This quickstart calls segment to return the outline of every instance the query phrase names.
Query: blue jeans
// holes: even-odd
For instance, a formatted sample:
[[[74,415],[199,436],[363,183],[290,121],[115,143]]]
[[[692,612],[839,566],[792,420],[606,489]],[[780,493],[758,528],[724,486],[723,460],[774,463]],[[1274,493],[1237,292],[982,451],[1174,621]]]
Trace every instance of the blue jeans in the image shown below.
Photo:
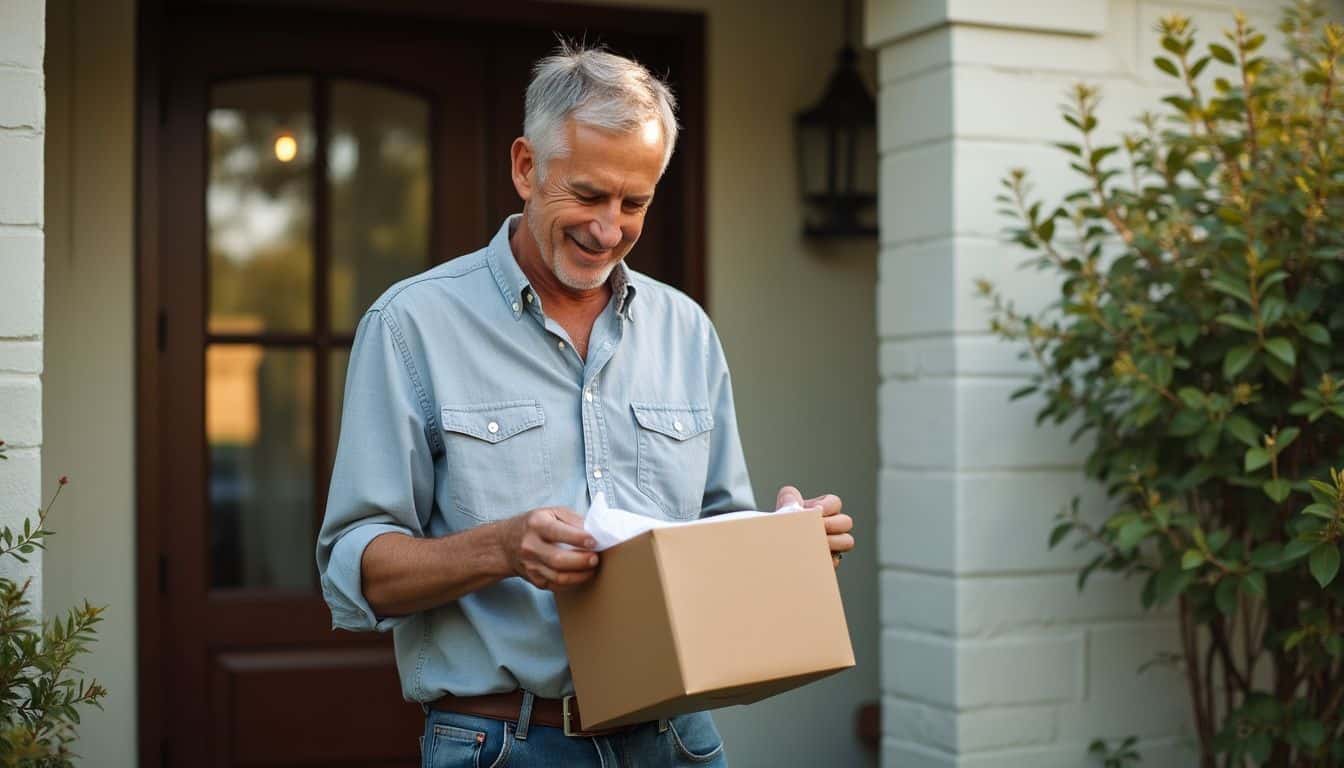
[[[727,763],[722,740],[710,715],[704,712],[671,718],[665,731],[656,723],[648,723],[631,730],[610,736],[586,737],[566,737],[562,729],[529,723],[525,715],[518,723],[431,710],[427,712],[425,728],[421,741],[421,768],[644,768],[726,768]]]

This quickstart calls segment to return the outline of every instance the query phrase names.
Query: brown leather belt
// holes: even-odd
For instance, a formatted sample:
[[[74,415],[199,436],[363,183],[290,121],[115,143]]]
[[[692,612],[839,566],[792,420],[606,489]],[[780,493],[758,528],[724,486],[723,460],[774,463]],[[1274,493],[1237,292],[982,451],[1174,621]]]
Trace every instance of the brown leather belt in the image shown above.
[[[435,710],[513,722],[520,720],[524,694],[520,689],[514,692],[463,697],[448,694],[426,705]],[[572,695],[561,699],[548,699],[534,696],[530,723],[563,729],[566,736],[584,737],[612,735],[629,731],[639,727],[642,723],[603,729],[585,730],[582,726],[577,701]]]

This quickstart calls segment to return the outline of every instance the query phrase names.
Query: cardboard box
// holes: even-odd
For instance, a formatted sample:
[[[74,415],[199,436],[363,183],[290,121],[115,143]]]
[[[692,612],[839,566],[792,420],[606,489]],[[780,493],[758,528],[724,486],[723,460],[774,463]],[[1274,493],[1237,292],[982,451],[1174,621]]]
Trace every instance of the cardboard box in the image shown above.
[[[584,728],[602,728],[760,700],[854,666],[854,658],[837,583],[819,510],[699,523],[651,530],[603,552],[598,575],[586,585],[556,593],[558,607]]]

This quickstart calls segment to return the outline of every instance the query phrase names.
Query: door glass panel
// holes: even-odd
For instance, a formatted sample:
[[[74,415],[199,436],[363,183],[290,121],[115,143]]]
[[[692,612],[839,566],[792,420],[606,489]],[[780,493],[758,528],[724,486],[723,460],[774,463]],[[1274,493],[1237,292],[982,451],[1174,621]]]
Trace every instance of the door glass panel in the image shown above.
[[[315,588],[316,574],[313,558],[312,510],[313,506],[314,354],[311,349],[276,348],[250,344],[212,344],[206,353],[206,431],[209,450],[210,557],[212,585],[217,588],[246,587]]]
[[[312,113],[312,84],[309,78],[264,78],[224,83],[213,86],[208,116],[209,150],[207,205],[207,247],[209,258],[209,330],[215,333],[232,333],[238,325],[283,332],[312,330],[314,251],[312,241],[313,196],[312,168],[316,150]]]
[[[429,256],[430,177],[429,106],[423,98],[385,87],[351,81],[334,81],[330,93],[331,134],[327,165],[331,212],[328,218],[331,249],[330,302],[333,331],[352,331],[365,310],[390,285],[427,267]]]

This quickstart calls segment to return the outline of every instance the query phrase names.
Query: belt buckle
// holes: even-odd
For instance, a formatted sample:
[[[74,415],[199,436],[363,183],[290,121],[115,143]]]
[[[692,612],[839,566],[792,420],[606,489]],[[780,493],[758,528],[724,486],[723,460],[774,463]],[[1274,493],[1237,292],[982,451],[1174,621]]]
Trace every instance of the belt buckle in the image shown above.
[[[583,732],[572,730],[571,725],[572,718],[571,709],[571,702],[575,700],[575,695],[565,695],[562,700],[563,732],[566,737],[578,737],[588,735]]]

